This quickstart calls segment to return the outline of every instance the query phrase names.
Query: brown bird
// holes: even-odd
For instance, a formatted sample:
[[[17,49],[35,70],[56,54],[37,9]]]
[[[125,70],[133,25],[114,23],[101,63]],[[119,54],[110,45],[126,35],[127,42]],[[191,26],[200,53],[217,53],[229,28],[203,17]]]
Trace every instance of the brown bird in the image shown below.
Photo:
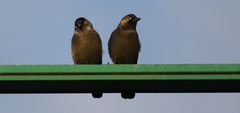
[[[72,38],[72,42],[71,46],[72,50],[72,57],[75,65],[76,64],[102,64],[102,45],[100,37],[98,33],[94,30],[93,26],[90,21],[85,18],[81,17],[82,18],[78,18],[75,22],[75,30]],[[92,92],[92,96],[95,98],[101,98],[103,94],[101,91],[94,91],[96,92]]]
[[[138,34],[136,30],[137,22],[141,19],[133,14],[129,14],[124,17],[123,17],[118,26],[112,33],[108,43],[108,50],[111,58],[114,64],[137,64],[139,52],[140,52],[140,48],[141,48],[139,39]]]
[[[141,19],[133,14],[129,14],[124,17],[123,17],[118,26],[112,33],[108,43],[108,50],[113,63],[118,64],[137,64],[139,52],[140,52],[140,48],[141,48],[139,39],[138,34],[136,30],[137,22]],[[135,93],[133,90],[129,89],[129,90],[122,91],[121,94],[122,98],[127,99],[132,99],[135,97]]]
[[[75,22],[75,30],[73,35],[71,44],[72,52],[72,57],[75,65],[76,64],[102,64],[102,45],[100,37],[98,33],[94,30],[93,26],[90,21],[85,18],[81,17],[82,18],[78,18]]]

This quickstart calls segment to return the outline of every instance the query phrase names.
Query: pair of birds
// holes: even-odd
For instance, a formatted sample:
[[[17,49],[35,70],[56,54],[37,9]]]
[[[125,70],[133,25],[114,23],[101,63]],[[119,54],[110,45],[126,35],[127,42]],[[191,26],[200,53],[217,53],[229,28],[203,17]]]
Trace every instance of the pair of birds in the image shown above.
[[[108,50],[111,58],[114,64],[137,64],[139,52],[140,52],[140,43],[137,31],[136,30],[137,22],[141,19],[133,14],[129,14],[125,16],[124,16],[120,22],[118,26],[112,33],[108,43]],[[71,46],[72,50],[72,55],[74,63],[75,64],[102,64],[102,45],[100,37],[96,30],[93,27],[93,26],[90,21],[85,18],[81,17],[75,21],[75,30],[72,38],[72,42]]]

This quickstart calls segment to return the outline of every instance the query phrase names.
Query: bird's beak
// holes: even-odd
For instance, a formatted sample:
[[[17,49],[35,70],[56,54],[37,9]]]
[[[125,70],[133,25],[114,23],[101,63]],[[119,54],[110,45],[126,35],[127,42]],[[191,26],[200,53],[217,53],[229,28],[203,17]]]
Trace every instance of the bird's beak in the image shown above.
[[[134,20],[137,22],[142,19],[138,17]]]

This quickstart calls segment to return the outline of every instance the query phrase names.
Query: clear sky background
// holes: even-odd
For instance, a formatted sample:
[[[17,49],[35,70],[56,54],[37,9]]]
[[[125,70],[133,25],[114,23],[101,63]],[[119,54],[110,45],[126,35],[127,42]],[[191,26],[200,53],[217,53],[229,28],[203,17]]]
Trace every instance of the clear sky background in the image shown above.
[[[103,63],[111,62],[107,49],[107,43],[111,33],[117,26],[122,17],[132,12],[143,19],[138,22],[137,30],[139,34],[142,47],[139,59],[139,64],[180,64],[225,63],[240,63],[240,1],[238,0],[140,0],[121,0],[117,1],[111,0],[88,0],[84,1],[80,0],[0,0],[0,64],[72,64],[70,44],[74,28],[73,23],[79,17],[85,17],[91,21],[101,37],[104,51],[103,58]],[[100,99],[93,99],[90,94],[66,94],[54,95],[56,94],[44,95],[0,95],[0,113],[240,113],[240,94],[171,94],[165,93],[163,94],[137,94],[134,100],[123,100],[119,94],[109,94],[105,95]]]

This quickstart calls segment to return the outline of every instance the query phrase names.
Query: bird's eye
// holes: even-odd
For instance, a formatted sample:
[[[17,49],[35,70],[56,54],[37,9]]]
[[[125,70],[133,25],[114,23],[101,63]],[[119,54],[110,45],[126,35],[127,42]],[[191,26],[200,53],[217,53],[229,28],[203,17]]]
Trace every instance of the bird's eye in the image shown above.
[[[131,16],[129,19],[130,20],[132,20]]]

